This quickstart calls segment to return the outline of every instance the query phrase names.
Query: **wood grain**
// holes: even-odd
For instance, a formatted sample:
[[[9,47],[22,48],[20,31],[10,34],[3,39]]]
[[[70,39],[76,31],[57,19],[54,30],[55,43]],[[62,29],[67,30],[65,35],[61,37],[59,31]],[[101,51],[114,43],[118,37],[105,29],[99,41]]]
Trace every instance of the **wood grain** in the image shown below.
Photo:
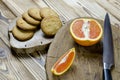
[[[113,0],[105,1],[106,4],[105,5],[103,0],[71,0],[73,1],[69,0],[56,0],[58,1],[52,0],[45,0],[45,1],[48,5],[50,7],[57,11],[59,15],[63,16],[65,19],[67,21],[71,19],[73,19],[79,17],[92,17],[97,18],[103,20],[104,20],[104,17],[107,11],[110,15],[111,19],[111,22],[114,26],[116,23],[116,26],[120,26],[119,17],[115,18],[117,17],[115,17],[116,13],[118,13],[119,9],[111,5],[115,4],[114,5],[116,4],[114,3],[110,3],[108,2]],[[117,14],[118,16],[120,15],[119,14]],[[112,10],[111,8],[112,6]]]
[[[69,22],[65,24],[56,35],[55,38],[52,43],[48,52],[46,63],[46,67],[47,75],[49,80],[64,80],[62,79],[69,80],[102,80],[102,49],[102,41],[94,46],[86,47],[81,46],[76,43],[75,42],[72,38],[69,31],[69,26],[71,22]],[[56,76],[51,73],[51,71],[50,71],[53,65],[59,57],[65,53],[68,50],[73,47],[75,47],[76,51],[76,56],[74,61],[70,69],[64,74],[60,76]],[[119,33],[120,35],[120,29],[117,28],[112,26],[113,36],[114,43],[114,47],[115,55],[114,53],[115,61],[115,66],[112,71],[113,80],[119,80],[118,77],[119,75],[120,77],[119,71],[120,73],[120,67],[119,63],[120,55],[119,57],[120,50],[117,48],[120,48],[120,44],[118,44],[120,39]],[[99,21],[103,26],[103,22]]]
[[[13,14],[9,8],[7,8],[7,6],[1,1],[3,0],[0,0],[0,10],[5,17],[9,19],[11,19],[15,18],[15,15]],[[9,15],[8,16],[8,14],[9,14]]]
[[[25,2],[20,0],[1,0],[5,3],[3,4],[6,4],[13,13],[13,14],[17,16],[21,16],[22,13],[26,11],[30,8],[33,7],[37,7],[37,5],[35,5],[35,2],[34,4],[32,0],[26,0]]]
[[[15,54],[17,53],[13,51],[10,53],[11,57],[11,58],[5,58],[10,62],[7,62],[3,60],[0,62],[4,65],[0,67],[2,71],[3,68],[3,70],[7,68],[6,67],[6,65],[3,64],[6,64],[10,66],[7,66],[8,70],[10,71],[9,73],[7,72],[3,74],[1,74],[0,79],[5,80],[5,79],[12,80],[46,80],[46,76],[44,67],[45,63],[45,61],[44,57],[41,56],[44,55],[47,53],[44,51],[35,52],[31,54],[23,54],[25,55],[21,54]],[[9,43],[8,32],[8,28],[9,24],[5,23],[4,21],[0,21],[1,25],[0,23],[0,31],[1,35],[0,36],[2,40],[2,41],[6,42],[2,44],[7,45],[8,48],[11,52],[11,48]],[[10,1],[10,4],[8,0],[8,4],[6,4],[10,6],[11,4],[11,8],[8,9],[7,7],[6,7],[9,11],[9,9],[17,16],[21,15],[21,10],[20,12],[18,11],[22,8],[20,6],[18,9],[18,5],[14,2],[12,3],[14,3],[13,5]],[[19,12],[18,13],[14,13],[15,9]],[[7,19],[12,19],[13,21],[15,17],[13,17],[13,19],[10,17]],[[5,14],[9,16],[11,15],[7,13]],[[27,5],[26,8],[24,9],[27,9]],[[4,14],[6,13],[3,13],[3,10],[2,13]],[[0,73],[2,73],[1,70]],[[30,3],[32,4],[31,1]],[[12,64],[7,64],[10,63]],[[8,54],[7,56],[9,56]],[[14,59],[15,57],[15,61]],[[42,55],[41,54],[42,52]],[[11,60],[12,59],[12,62]]]
[[[21,63],[17,58],[13,56],[10,48],[6,46],[4,42],[0,39],[0,73],[1,75],[0,76],[1,80],[7,80],[5,79],[14,80],[23,79],[30,80],[34,80],[35,78],[36,77],[32,76],[31,72],[30,74],[29,71],[24,67],[23,63],[22,65]]]
[[[59,14],[61,19],[63,23],[65,23],[70,20],[79,17],[92,17],[104,20],[105,13],[108,12],[110,15],[111,23],[116,27],[120,28],[120,14],[119,16],[120,8],[120,0],[79,0],[24,0],[26,1],[20,0],[1,0],[0,3],[0,10],[5,17],[10,20],[14,20],[17,16],[21,16],[22,13],[32,7],[40,7],[38,8],[49,6],[47,7],[51,7],[54,10]],[[46,80],[46,76],[44,67],[41,67],[41,65],[44,66],[45,64],[46,63],[41,63],[41,60],[45,61],[46,57],[47,50],[45,51],[40,51],[33,53],[24,55],[22,54],[18,55],[14,52],[8,52],[11,51],[11,48],[9,44],[9,40],[6,29],[7,31],[7,25],[9,25],[5,22],[0,20],[0,44],[4,45],[8,48],[7,51],[7,52],[11,54],[7,56],[10,56],[10,58],[5,58],[4,60],[0,58],[0,79],[3,80],[26,80]],[[116,52],[115,59],[116,57],[115,62],[119,64],[115,64],[115,67],[113,71],[113,76],[115,72],[116,77],[114,77],[114,80],[119,80],[119,74],[116,74],[116,72],[118,73],[120,72],[119,53],[117,52],[120,52],[119,42],[120,40],[119,35],[117,35],[113,37],[115,37],[115,41],[114,43],[117,48],[115,48],[115,54]],[[99,72],[96,71],[94,78],[94,80],[100,80],[101,78],[98,73],[100,72],[98,71]],[[66,48],[61,51],[64,52],[70,47],[66,47]],[[53,48],[59,50],[60,48],[59,46],[56,46],[56,48]],[[71,70],[77,69],[79,67],[73,67]],[[50,57],[51,59],[52,60],[53,58],[57,60],[59,58]],[[54,75],[54,79],[56,80],[59,78],[55,76]],[[101,54],[97,57],[101,59]],[[119,33],[119,30],[116,30],[116,33]],[[86,64],[87,62],[90,59],[86,59]],[[88,67],[90,71],[91,64],[89,67]],[[63,78],[61,76],[60,75],[59,79]],[[100,68],[97,70],[101,70],[101,66]],[[65,80],[66,80],[67,77],[64,77]],[[84,77],[82,74],[80,75],[83,77]],[[54,61],[51,61],[52,64]],[[74,79],[78,80],[75,78],[72,79],[76,80]],[[42,71],[43,73],[42,75],[41,73]],[[41,77],[44,76],[45,78]],[[66,36],[65,36],[63,37],[68,37]],[[67,42],[66,39],[65,42]],[[34,66],[32,65],[33,63],[34,65]],[[89,72],[88,75],[90,75]],[[58,57],[60,56],[59,54]],[[5,66],[8,65],[7,67]],[[63,46],[65,46],[64,44]],[[2,45],[1,47],[3,47]],[[76,64],[75,62],[74,64]],[[5,71],[6,69],[6,73]],[[74,73],[76,73],[75,71]],[[74,75],[73,73],[72,75]],[[64,33],[64,30],[63,31]],[[5,49],[6,51],[6,48]],[[15,55],[12,55],[13,54]],[[37,69],[39,70],[36,70]],[[39,72],[40,71],[40,74]],[[91,77],[90,78],[91,80]],[[71,80],[72,78],[70,79]]]
[[[42,55],[38,55],[42,53],[41,52],[44,52],[41,54],[43,54],[47,53],[42,51],[40,52],[38,52],[37,56],[34,52],[34,55],[33,52],[30,56],[30,54],[25,54],[23,55],[22,53],[18,55],[16,52],[12,51],[11,50],[11,49],[8,36],[8,25],[2,22],[0,22],[1,23],[0,26],[0,74],[1,72],[0,78],[2,78],[2,80],[8,79],[9,80],[18,80],[18,79],[22,80],[26,79],[24,80],[46,80],[46,75],[45,70],[43,66],[46,64],[40,62],[44,62],[40,60],[43,60],[44,60],[45,63],[45,61],[44,58],[41,59]]]

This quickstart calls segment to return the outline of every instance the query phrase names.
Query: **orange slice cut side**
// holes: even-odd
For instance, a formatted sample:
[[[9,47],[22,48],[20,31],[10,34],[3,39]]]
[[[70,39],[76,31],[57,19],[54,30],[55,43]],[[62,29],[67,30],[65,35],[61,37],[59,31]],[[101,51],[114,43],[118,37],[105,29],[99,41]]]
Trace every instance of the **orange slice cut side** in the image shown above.
[[[84,46],[90,46],[96,44],[99,40],[100,42],[100,38],[101,39],[103,34],[103,30],[101,25],[98,21],[94,19],[91,19],[87,18],[89,19],[83,18],[79,18],[81,19],[76,19],[71,23],[70,28],[70,32],[72,36],[75,41],[76,42],[81,45]]]
[[[59,58],[53,66],[51,70],[53,74],[57,75],[61,75],[67,71],[69,69],[73,62],[75,57],[75,48],[73,48],[69,50]]]

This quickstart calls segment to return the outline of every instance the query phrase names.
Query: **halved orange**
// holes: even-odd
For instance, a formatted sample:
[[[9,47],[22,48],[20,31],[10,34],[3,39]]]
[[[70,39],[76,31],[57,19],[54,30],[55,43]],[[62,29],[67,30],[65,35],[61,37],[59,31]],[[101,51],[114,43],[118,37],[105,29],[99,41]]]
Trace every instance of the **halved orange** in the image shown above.
[[[101,25],[97,20],[90,18],[79,18],[81,19],[77,19],[73,20],[73,21],[70,26],[70,32],[72,36],[75,41],[76,42],[81,45],[84,46],[90,46],[95,44],[101,40],[99,39],[101,39],[103,34],[103,30]]]
[[[61,75],[67,71],[70,67],[72,64],[75,57],[75,48],[73,48],[69,50],[58,59],[51,69],[52,73],[56,75]]]

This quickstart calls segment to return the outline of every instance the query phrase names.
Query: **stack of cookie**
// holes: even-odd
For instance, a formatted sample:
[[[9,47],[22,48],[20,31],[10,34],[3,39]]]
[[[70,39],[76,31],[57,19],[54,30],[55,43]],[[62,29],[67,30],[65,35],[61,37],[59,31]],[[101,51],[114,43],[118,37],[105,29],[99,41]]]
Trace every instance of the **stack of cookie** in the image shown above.
[[[38,28],[38,27],[40,24],[41,19],[42,19],[40,15],[40,9],[36,8],[32,8],[30,9],[26,12],[22,14],[22,17],[18,18],[16,22],[16,26],[14,27],[12,31],[13,35],[17,40],[24,41],[28,40],[33,37],[33,36],[35,32]]]
[[[20,41],[24,41],[28,40],[32,38],[35,32],[41,28],[41,29],[46,36],[50,37],[55,35],[58,30],[59,30],[62,25],[61,21],[57,13],[51,9],[46,7],[44,8],[40,8],[42,9],[36,8],[32,8],[28,10],[29,11],[23,13],[22,16],[22,18],[21,16],[18,20],[17,18],[16,25],[12,30],[12,33],[15,38]]]

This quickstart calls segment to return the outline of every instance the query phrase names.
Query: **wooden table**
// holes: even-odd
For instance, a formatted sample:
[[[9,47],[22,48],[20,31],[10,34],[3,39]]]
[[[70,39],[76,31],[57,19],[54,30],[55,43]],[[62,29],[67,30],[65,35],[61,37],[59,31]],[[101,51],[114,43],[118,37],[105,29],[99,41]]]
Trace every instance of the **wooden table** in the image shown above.
[[[107,12],[110,14],[111,22],[114,25],[119,28],[120,28],[120,0],[23,0],[1,0],[0,3],[0,10],[5,17],[10,21],[7,23],[2,20],[0,20],[0,80],[47,80],[47,79],[44,66],[45,64],[43,63],[42,65],[40,62],[41,58],[44,62],[46,58],[47,57],[43,55],[47,53],[47,51],[40,51],[35,53],[29,54],[22,54],[18,55],[13,51],[12,51],[9,43],[8,32],[7,33],[9,23],[17,17],[27,10],[32,7],[46,7],[46,6],[50,7],[54,10],[59,14],[61,19],[63,22],[64,23],[72,19],[79,17],[92,17],[97,18],[103,20],[106,13]],[[119,55],[118,58],[120,57]],[[42,57],[41,55],[42,53]]]

